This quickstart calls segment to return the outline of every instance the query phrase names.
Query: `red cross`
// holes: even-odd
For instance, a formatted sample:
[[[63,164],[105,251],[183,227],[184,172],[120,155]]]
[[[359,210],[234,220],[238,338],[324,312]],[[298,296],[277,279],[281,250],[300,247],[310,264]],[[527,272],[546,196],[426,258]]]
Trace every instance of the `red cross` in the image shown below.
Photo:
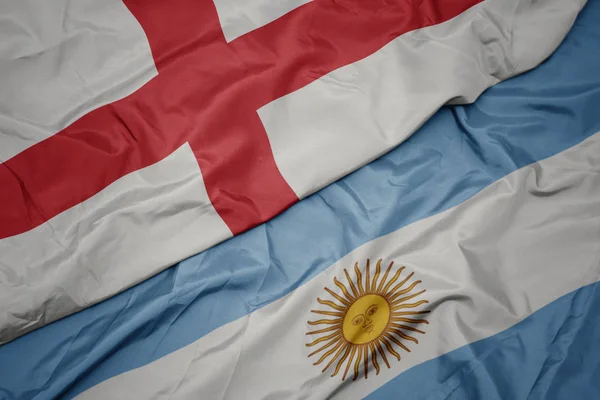
[[[298,200],[277,169],[266,134],[256,111],[269,102],[304,86],[335,69],[366,57],[405,32],[445,21],[457,15],[482,0],[317,0],[302,6],[269,24],[227,43],[224,38],[213,0],[124,0],[125,4],[141,24],[148,38],[158,72],[157,76],[130,96],[92,111],[55,135],[27,149],[0,166],[0,239],[32,229],[65,210],[87,199],[121,177],[163,159],[187,141],[193,150],[203,175],[208,194],[215,208],[235,235],[279,213]]]

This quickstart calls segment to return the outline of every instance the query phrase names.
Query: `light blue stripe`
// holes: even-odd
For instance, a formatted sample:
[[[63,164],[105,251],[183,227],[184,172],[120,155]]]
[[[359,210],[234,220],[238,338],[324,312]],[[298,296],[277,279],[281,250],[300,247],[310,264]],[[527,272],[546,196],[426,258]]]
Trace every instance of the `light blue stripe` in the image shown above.
[[[566,41],[549,61],[530,73],[499,85],[487,92],[474,106],[443,109],[407,142],[387,155],[293,207],[282,215],[267,223],[188,260],[107,301],[27,335],[0,348],[0,398],[70,398],[95,384],[115,375],[146,364],[196,340],[211,331],[289,293],[353,249],[364,243],[408,224],[459,204],[491,183],[520,167],[555,154],[580,142],[600,129],[600,118],[597,105],[600,101],[600,55],[597,50],[600,37],[600,3],[591,0]]]
[[[567,295],[541,309],[522,322],[496,335],[463,347],[410,369],[368,396],[369,400],[411,399],[446,400],[483,399],[488,400],[549,399],[600,399],[600,288],[600,283],[595,283]]]

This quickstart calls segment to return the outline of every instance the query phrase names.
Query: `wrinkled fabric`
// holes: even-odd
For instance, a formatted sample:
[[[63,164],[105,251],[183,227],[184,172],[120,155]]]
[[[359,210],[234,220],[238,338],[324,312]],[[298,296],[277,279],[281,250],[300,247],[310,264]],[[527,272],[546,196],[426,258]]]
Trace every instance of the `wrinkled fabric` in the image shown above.
[[[556,155],[520,169],[493,183],[457,206],[370,241],[347,254],[324,271],[285,296],[241,318],[222,326],[191,344],[142,367],[107,380],[76,397],[89,400],[139,398],[184,400],[205,394],[208,398],[233,400],[245,397],[252,399],[286,398],[301,399],[360,399],[411,367],[507,329],[563,296],[600,280],[600,132]],[[363,322],[370,314],[373,318],[363,336],[381,346],[378,372],[372,353],[365,362],[364,349],[350,338],[346,318],[354,316]],[[361,300],[370,301],[363,293],[373,293],[370,284],[379,276],[377,294],[389,298],[388,320],[374,317],[378,315],[351,311]],[[432,383],[410,393],[415,398],[426,397],[440,391],[433,376],[426,376]],[[394,341],[382,332],[391,332],[392,321],[401,321],[406,329]],[[335,279],[349,287],[355,297],[336,289]],[[329,354],[328,344],[345,356]],[[334,321],[344,319],[343,326],[324,322]],[[501,389],[509,393],[511,388],[497,382]],[[344,307],[344,294],[353,305]],[[325,291],[324,286],[337,293],[337,297]],[[311,359],[311,354],[320,348],[321,352]],[[335,360],[337,365],[322,371]],[[323,365],[312,364],[324,359]]]
[[[474,343],[422,364],[400,375],[366,398],[370,400],[394,398],[398,392],[417,392],[431,385],[432,378],[441,383],[432,388],[427,398],[456,400],[484,398],[492,400],[515,399],[536,399],[595,398],[600,392],[600,360],[592,355],[599,351],[597,338],[600,333],[600,314],[596,311],[600,305],[600,284],[596,283],[582,288],[569,294],[550,304],[515,326],[489,338]]]
[[[443,104],[465,104],[473,102],[481,93],[492,85],[535,67],[555,50],[570,28],[583,3],[559,1],[485,0],[444,23],[409,32],[386,44],[381,49],[359,61],[342,67],[311,83],[260,108],[258,112],[269,139],[278,168],[290,186],[300,198],[308,195],[383,154],[409,137]],[[563,8],[568,3],[572,9]]]
[[[408,138],[443,104],[472,102],[490,85],[538,65],[559,45],[586,1],[476,0],[432,1],[385,0],[369,1],[286,1],[271,9],[263,1],[230,3],[190,0],[154,1],[111,1],[101,10],[90,2],[64,2],[55,8],[27,12],[35,3],[11,1],[2,6],[13,17],[5,30],[18,36],[16,46],[28,47],[20,59],[8,45],[9,60],[0,64],[8,76],[18,77],[8,93],[18,91],[18,101],[4,101],[8,122],[1,125],[0,147],[10,152],[0,169],[0,344],[106,299],[194,254],[272,218],[302,198],[364,165]],[[164,166],[188,145],[187,160],[196,160],[198,168],[185,169],[196,179],[176,179]],[[250,22],[229,36],[231,23],[244,17]],[[34,104],[32,90],[40,79],[40,99]],[[69,57],[81,49],[86,56]],[[36,76],[29,83],[27,72]]]
[[[444,108],[408,141],[380,159],[301,202],[270,222],[200,254],[113,298],[0,347],[0,398],[70,398],[88,388],[113,376],[147,364],[197,340],[212,331],[272,302],[311,279],[353,249],[375,238],[461,203],[503,176],[533,162],[549,157],[577,144],[600,130],[596,104],[600,104],[600,57],[595,50],[600,40],[600,28],[596,23],[600,15],[600,2],[590,1],[564,43],[548,61],[532,72],[505,82],[489,90],[472,106]],[[565,382],[565,391],[574,389],[578,383],[591,381],[567,368],[587,353],[580,349],[595,343],[583,338],[578,342],[557,340],[560,349],[574,349],[560,366],[551,388]],[[483,397],[487,393],[478,375],[468,375],[474,385],[467,387],[460,375],[453,380],[472,395]],[[494,361],[466,348],[460,353],[477,364]],[[448,373],[459,368],[451,357],[442,359]],[[597,357],[583,359],[591,372]],[[503,354],[499,342],[491,341],[501,359]],[[549,310],[562,325],[567,320]],[[588,330],[594,330],[594,319],[584,319],[590,323]],[[440,364],[429,364],[438,372]],[[401,375],[409,376],[417,367]],[[552,397],[561,398],[559,389]],[[560,376],[572,376],[566,382]]]

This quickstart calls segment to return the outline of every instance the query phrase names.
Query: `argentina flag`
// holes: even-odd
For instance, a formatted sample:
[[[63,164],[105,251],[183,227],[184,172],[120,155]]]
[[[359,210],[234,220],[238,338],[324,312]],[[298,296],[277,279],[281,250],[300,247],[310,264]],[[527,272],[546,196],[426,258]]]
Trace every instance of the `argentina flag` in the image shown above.
[[[38,281],[51,280],[53,288],[37,296],[37,280],[18,280],[0,268],[0,309],[7,327],[0,348],[0,399],[166,400],[209,399],[600,399],[600,141],[600,0],[574,2],[572,26],[555,28],[567,35],[544,45],[538,36],[567,13],[553,0],[546,0],[545,21],[518,19],[483,7],[501,3],[450,1],[457,8],[416,27],[373,53],[341,67],[329,59],[331,69],[315,80],[316,64],[303,71],[312,81],[308,84],[287,70],[306,54],[280,67],[289,80],[250,97],[254,120],[240,112],[205,126],[226,131],[239,121],[266,132],[268,157],[254,148],[232,145],[242,161],[222,173],[218,152],[209,158],[196,138],[158,139],[131,158],[140,164],[121,174],[133,161],[119,164],[117,177],[84,202],[47,220],[60,222],[72,218],[95,217],[74,227],[108,237],[123,247],[94,247],[86,237],[58,256],[39,247],[25,253],[25,235],[58,226],[48,223],[0,239],[0,267],[30,259],[60,259],[56,269],[44,270]],[[247,14],[241,1],[216,1],[224,42],[256,50],[261,29],[283,17],[302,26],[292,11],[314,6],[308,1],[283,1],[271,8],[262,0]],[[127,64],[114,63],[120,74],[131,74],[129,93],[138,89],[166,108],[161,86],[148,89],[154,76],[169,76],[172,65],[156,54],[171,54],[163,42],[158,48],[137,44]],[[214,194],[243,186],[257,175],[243,164],[245,150],[261,161],[265,180],[224,201]],[[73,261],[90,260],[115,271],[105,275],[92,268],[74,278],[54,279],[84,266]],[[480,18],[489,22],[476,36],[487,45],[482,53],[468,53],[469,39]],[[113,105],[87,122],[104,126],[112,114],[128,119],[128,109]],[[181,107],[164,126],[204,127],[202,119],[183,120]],[[143,109],[143,101],[106,90],[102,103],[122,100]],[[156,137],[164,121],[151,117],[140,122]],[[217,87],[233,100],[253,86]],[[141,22],[148,17],[141,1],[126,2]],[[236,200],[257,196],[256,208],[241,209]],[[91,229],[112,217],[117,225],[100,233]],[[501,66],[496,54],[518,54],[511,65]],[[215,180],[230,173],[240,179],[216,188]],[[519,32],[538,47],[514,45]],[[118,22],[131,28],[131,42],[137,40],[132,18]],[[182,90],[175,94],[188,106],[196,103]],[[157,218],[150,223],[138,223],[146,211]],[[79,281],[77,302],[67,285]],[[329,16],[310,9],[315,21]],[[168,81],[190,84],[181,74]],[[483,64],[495,73],[477,74]],[[129,196],[131,187],[139,188],[138,196]],[[374,139],[362,140],[367,129]],[[132,228],[137,236],[120,234]]]

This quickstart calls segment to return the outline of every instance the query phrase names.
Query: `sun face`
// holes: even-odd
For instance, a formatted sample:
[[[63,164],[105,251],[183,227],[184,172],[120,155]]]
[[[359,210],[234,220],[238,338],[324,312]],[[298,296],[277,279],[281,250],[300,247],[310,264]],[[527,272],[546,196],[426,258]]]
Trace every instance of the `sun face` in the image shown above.
[[[385,299],[379,295],[375,294],[368,294],[359,298],[348,308],[342,324],[342,330],[345,340],[354,344],[364,344],[373,340],[373,338],[380,336],[389,323],[390,313],[389,305]]]
[[[310,347],[319,347],[307,357],[319,354],[319,358],[313,365],[319,365],[327,360],[322,372],[333,367],[332,377],[336,376],[345,365],[342,381],[354,363],[354,381],[358,378],[361,367],[364,373],[364,377],[368,379],[369,362],[374,368],[377,375],[380,371],[379,358],[390,368],[387,354],[394,355],[398,361],[402,358],[394,347],[410,352],[405,341],[410,341],[419,344],[415,334],[426,334],[417,326],[429,323],[419,315],[428,314],[429,310],[418,311],[418,307],[429,302],[425,300],[413,300],[425,292],[425,290],[415,291],[421,280],[408,283],[415,273],[411,273],[397,283],[405,267],[399,267],[389,281],[388,279],[393,266],[393,261],[379,280],[382,260],[377,261],[374,277],[370,279],[370,263],[367,259],[364,281],[357,262],[354,267],[355,280],[344,270],[348,286],[334,278],[334,282],[341,293],[337,293],[326,287],[325,291],[331,296],[332,300],[317,298],[319,304],[326,306],[326,310],[310,310],[320,318],[307,323],[312,326],[322,326],[322,328],[306,332],[315,339],[305,346]]]

